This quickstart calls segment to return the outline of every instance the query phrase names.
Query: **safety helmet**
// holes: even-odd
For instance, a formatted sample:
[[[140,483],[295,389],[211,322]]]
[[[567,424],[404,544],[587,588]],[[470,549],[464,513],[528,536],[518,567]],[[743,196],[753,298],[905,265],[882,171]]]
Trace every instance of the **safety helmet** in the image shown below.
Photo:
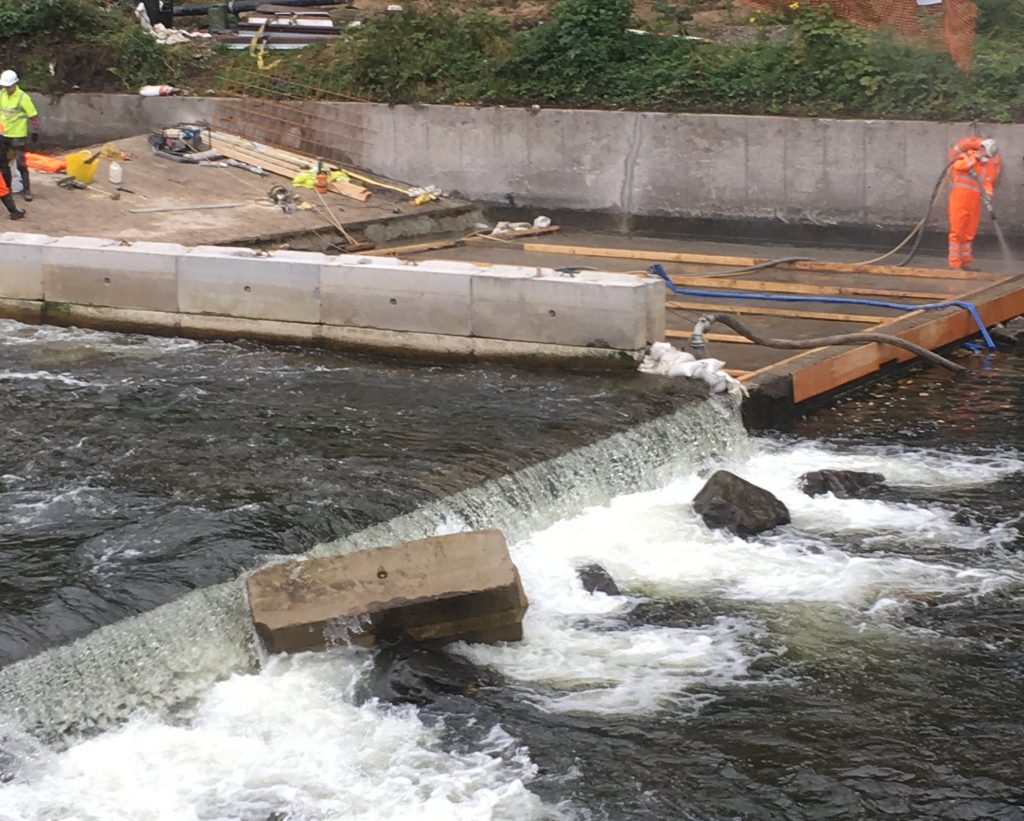
[[[981,146],[988,156],[993,157],[998,153],[999,149],[996,140],[992,138],[988,138],[981,142]],[[1,79],[0,83],[2,83]]]
[[[8,69],[0,73],[0,86],[7,88],[14,86],[19,82],[19,77],[15,71]]]

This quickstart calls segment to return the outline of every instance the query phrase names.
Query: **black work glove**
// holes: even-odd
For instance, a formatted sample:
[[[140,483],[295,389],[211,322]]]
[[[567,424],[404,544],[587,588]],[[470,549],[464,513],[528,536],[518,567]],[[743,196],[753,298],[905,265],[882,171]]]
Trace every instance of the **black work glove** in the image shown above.
[[[30,139],[31,143],[35,144],[39,142],[39,133],[34,131],[31,135]]]

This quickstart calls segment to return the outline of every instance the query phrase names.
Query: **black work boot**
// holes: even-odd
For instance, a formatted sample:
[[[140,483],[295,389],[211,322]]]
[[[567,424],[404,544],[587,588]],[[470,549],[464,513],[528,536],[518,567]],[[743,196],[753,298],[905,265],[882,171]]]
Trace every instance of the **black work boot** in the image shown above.
[[[27,169],[23,169],[21,172],[21,176],[23,191],[23,199],[27,202],[31,202],[33,198],[30,188],[29,173]]]
[[[18,208],[12,195],[9,193],[0,198],[0,200],[7,209],[11,220],[19,220],[25,217],[26,213],[24,210]]]

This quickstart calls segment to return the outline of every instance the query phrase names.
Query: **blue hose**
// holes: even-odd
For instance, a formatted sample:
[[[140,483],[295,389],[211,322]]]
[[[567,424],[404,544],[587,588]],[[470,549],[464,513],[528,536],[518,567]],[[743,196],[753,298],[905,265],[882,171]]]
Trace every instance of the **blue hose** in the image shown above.
[[[755,293],[739,291],[719,291],[682,288],[674,284],[660,263],[655,263],[648,268],[651,273],[661,278],[671,292],[686,296],[792,302],[806,302],[863,305],[898,310],[933,310],[954,307],[959,307],[968,311],[975,321],[986,346],[991,350],[996,350],[996,345],[989,333],[975,304],[960,300],[955,300],[917,305],[849,297],[824,297],[800,295],[782,295]]]

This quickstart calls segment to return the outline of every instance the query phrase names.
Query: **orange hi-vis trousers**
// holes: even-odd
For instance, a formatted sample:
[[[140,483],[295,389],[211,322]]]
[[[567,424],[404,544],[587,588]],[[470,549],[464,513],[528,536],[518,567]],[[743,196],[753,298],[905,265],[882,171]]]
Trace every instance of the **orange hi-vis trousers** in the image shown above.
[[[973,242],[976,236],[981,216],[982,197],[977,187],[971,188],[955,185],[950,193],[948,203],[949,232],[948,249],[948,263],[951,268],[960,268],[973,262]]]

